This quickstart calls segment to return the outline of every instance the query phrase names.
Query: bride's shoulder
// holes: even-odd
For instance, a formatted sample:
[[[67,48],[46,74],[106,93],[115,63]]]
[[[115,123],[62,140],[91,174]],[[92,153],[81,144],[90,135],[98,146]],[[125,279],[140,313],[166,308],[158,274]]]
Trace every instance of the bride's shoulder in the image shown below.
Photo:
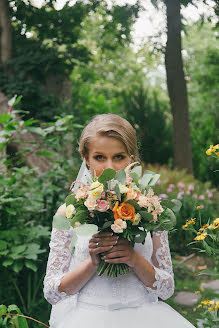
[[[57,210],[56,215],[61,215],[65,216],[66,214],[66,204],[65,203],[61,205]]]

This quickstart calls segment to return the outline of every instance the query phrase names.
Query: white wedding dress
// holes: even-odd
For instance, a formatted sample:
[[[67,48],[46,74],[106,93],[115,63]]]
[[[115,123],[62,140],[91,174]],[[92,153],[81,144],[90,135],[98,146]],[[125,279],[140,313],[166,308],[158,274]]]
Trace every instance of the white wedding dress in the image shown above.
[[[153,233],[153,237],[148,232],[144,246],[141,244],[135,244],[135,249],[154,266],[156,273],[156,281],[153,286],[157,289],[151,289],[143,284],[132,270],[128,273],[115,278],[111,278],[107,276],[99,277],[96,273],[77,294],[72,295],[68,295],[64,292],[59,292],[58,287],[62,278],[68,271],[72,270],[79,264],[89,256],[88,247],[89,237],[83,237],[78,238],[73,255],[69,249],[69,245],[74,233],[73,227],[68,230],[59,230],[53,227],[51,238],[49,255],[46,275],[44,281],[44,294],[49,303],[53,304],[50,319],[50,328],[119,328],[123,327],[128,328],[138,327],[145,328],[195,328],[186,319],[164,302],[158,300],[158,297],[164,300],[172,296],[174,289],[174,282],[171,259],[168,241],[168,235],[166,231],[162,232]]]

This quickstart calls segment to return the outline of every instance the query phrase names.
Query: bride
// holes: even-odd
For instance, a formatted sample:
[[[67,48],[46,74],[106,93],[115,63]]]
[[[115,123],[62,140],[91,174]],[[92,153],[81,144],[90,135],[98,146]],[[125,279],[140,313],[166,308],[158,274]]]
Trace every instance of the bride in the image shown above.
[[[120,327],[133,328],[133,325],[139,327],[162,328],[195,328],[186,319],[164,302],[158,299],[165,300],[172,296],[174,289],[174,280],[167,231],[161,231],[147,234],[145,244],[135,244],[134,249],[126,239],[118,239],[110,233],[97,233],[90,237],[79,237],[73,252],[70,243],[74,234],[74,229],[68,227],[57,230],[57,225],[52,230],[50,245],[50,251],[44,283],[44,294],[47,301],[53,305],[50,318],[50,328],[116,328]],[[135,131],[129,122],[117,115],[111,114],[102,114],[93,118],[83,131],[79,144],[79,151],[91,175],[95,172],[98,177],[104,169],[111,168],[117,171],[124,168],[132,162],[138,161],[137,141]],[[130,268],[129,273],[114,278],[106,276],[100,277],[95,273],[101,257],[106,263],[126,263]],[[65,216],[65,203],[59,207],[54,218],[57,222],[61,216]],[[85,179],[85,173],[77,179]]]

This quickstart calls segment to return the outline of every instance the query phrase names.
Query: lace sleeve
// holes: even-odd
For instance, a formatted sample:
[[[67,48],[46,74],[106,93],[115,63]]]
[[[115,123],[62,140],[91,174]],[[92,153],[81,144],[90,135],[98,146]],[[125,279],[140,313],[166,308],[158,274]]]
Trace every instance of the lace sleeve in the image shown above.
[[[62,278],[68,270],[69,268],[71,257],[71,253],[69,249],[69,245],[72,238],[73,230],[61,230],[54,228],[52,229],[51,240],[49,245],[50,247],[50,251],[48,260],[47,265],[46,275],[44,279],[44,295],[47,300],[50,304],[55,304],[59,301],[70,296],[63,292],[59,292],[58,289]]]
[[[154,289],[147,287],[150,293],[155,293],[159,297],[164,300],[165,300],[172,296],[174,289],[174,277],[172,268],[172,264],[169,246],[168,237],[168,231],[160,231],[158,232],[154,232],[152,237],[153,245],[152,264],[155,270],[155,278],[156,280],[153,285]]]

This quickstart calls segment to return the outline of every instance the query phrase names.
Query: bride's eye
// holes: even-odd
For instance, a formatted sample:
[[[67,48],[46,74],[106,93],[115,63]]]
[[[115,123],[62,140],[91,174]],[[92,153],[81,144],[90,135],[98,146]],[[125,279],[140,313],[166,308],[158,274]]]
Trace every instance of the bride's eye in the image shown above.
[[[95,159],[99,161],[104,159],[103,155],[97,155],[96,154]]]
[[[119,154],[115,156],[115,159],[118,160],[122,160],[126,157],[124,155],[120,154]]]

